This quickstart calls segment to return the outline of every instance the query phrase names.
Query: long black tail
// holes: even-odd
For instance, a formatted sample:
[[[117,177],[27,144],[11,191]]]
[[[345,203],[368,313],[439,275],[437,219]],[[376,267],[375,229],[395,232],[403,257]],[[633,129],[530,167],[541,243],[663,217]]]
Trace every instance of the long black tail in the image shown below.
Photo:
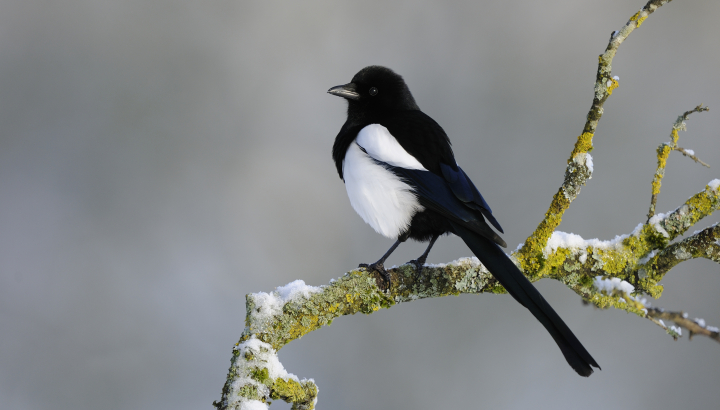
[[[470,249],[486,267],[519,303],[526,307],[541,323],[547,330],[558,345],[569,365],[580,375],[586,377],[594,372],[591,366],[600,367],[564,322],[533,285],[507,256],[500,247],[491,241],[467,229],[456,223],[451,222],[456,234],[461,237]]]

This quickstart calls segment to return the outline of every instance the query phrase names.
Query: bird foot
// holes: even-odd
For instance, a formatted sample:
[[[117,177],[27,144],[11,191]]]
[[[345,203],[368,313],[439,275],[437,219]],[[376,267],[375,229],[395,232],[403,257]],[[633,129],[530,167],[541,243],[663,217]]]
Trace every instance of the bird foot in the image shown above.
[[[421,277],[423,272],[426,259],[421,257],[422,258],[415,259],[408,262],[407,263],[415,266],[416,271],[415,275],[416,279]]]
[[[377,263],[367,264],[363,263],[359,264],[359,267],[364,268],[368,271],[374,271],[378,272],[384,281],[383,286],[379,284],[378,285],[381,289],[385,290],[389,289],[392,281],[390,275],[386,270],[382,262],[375,262]]]

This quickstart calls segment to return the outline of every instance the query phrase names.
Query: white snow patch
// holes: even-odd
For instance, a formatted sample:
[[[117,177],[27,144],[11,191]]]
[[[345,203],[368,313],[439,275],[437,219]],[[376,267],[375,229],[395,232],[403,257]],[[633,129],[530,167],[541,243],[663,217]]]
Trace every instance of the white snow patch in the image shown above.
[[[429,264],[425,264],[426,267],[435,268],[441,268],[445,267],[449,265],[469,265],[469,267],[477,267],[481,266],[481,263],[477,257],[474,256],[470,257],[464,257],[447,263]]]
[[[299,381],[297,376],[286,371],[280,362],[275,351],[270,344],[263,342],[252,335],[251,338],[235,347],[234,349],[239,351],[242,362],[247,364],[254,363],[251,367],[260,364],[260,368],[267,368],[269,377],[274,379],[280,377],[286,379],[290,378],[294,380]],[[250,361],[245,360],[245,353],[249,353],[255,358]]]
[[[657,254],[657,250],[652,250],[652,251],[642,258],[638,260],[638,264],[646,264],[652,258]]]
[[[619,79],[619,76],[615,75],[617,76],[613,76],[612,78],[617,81],[619,81],[620,77]]]
[[[592,179],[593,167],[593,162],[592,157],[590,154],[586,153],[581,153],[576,155],[573,159],[574,162],[579,165],[585,165],[588,169],[590,173],[589,179]]]
[[[670,330],[671,330],[677,333],[679,335],[677,336],[682,336],[682,329],[679,327],[672,325],[674,326],[670,326]]]
[[[269,293],[263,292],[254,293],[251,295],[255,303],[257,309],[254,315],[254,319],[264,321],[271,319],[271,317],[282,313],[283,306],[287,303],[295,301],[301,298],[309,298],[311,294],[323,291],[321,287],[309,286],[302,280],[296,280],[286,285],[277,287],[274,291]]]
[[[705,328],[706,324],[705,320],[702,318],[695,318],[693,321],[701,327]]]
[[[629,296],[634,290],[634,286],[627,282],[618,278],[614,277],[605,279],[601,276],[595,276],[593,284],[598,291],[603,292],[603,291],[608,295],[612,295],[616,291],[623,292]]]
[[[669,235],[665,229],[660,226],[660,222],[661,222],[666,218],[667,214],[663,213],[660,213],[655,215],[647,222],[655,228],[655,230],[662,234],[665,237],[669,237]]]
[[[720,191],[720,179],[714,179],[707,184],[711,189],[716,191]]]
[[[303,280],[296,280],[286,285],[282,286],[276,288],[276,292],[280,295],[286,303],[290,301],[298,299],[300,297],[309,298],[311,294],[321,292],[323,288],[312,286],[306,285]]]
[[[593,173],[593,159],[592,157],[589,153],[585,155],[587,156],[586,160],[586,165],[591,173]]]
[[[247,400],[249,401],[244,401],[240,403],[240,410],[265,410],[269,409],[269,406],[265,403],[262,402],[258,400]]]
[[[665,325],[663,320],[662,319],[658,319],[658,321],[663,327],[667,328],[667,326]]]
[[[600,249],[610,249],[614,248],[619,249],[622,245],[622,241],[630,236],[626,234],[616,236],[613,240],[603,241],[596,238],[587,240],[576,234],[558,231],[554,231],[550,237],[544,250],[544,254],[546,257],[559,248],[570,249],[568,250],[577,251],[584,250],[589,247],[592,247]],[[586,253],[583,257],[587,258]],[[639,231],[637,227],[635,231]],[[634,230],[632,234],[636,234]],[[642,223],[638,226],[641,227]]]
[[[252,372],[258,369],[267,369],[269,378],[273,379],[282,378],[286,380],[291,379],[300,382],[297,376],[287,372],[279,361],[276,352],[270,344],[262,342],[254,336],[234,348],[240,353],[233,356],[233,366],[238,377],[232,382],[228,396],[228,408],[238,408],[248,410],[265,410],[269,407],[260,401],[247,399],[239,395],[241,389],[247,385],[254,386],[261,395],[269,395],[269,389],[266,385],[252,378]]]
[[[710,326],[705,326],[706,330],[717,333],[720,332],[720,329],[716,328],[718,327]]]
[[[584,249],[588,246],[586,241],[580,236],[572,233],[569,233],[558,231],[553,232],[546,245],[546,253],[550,253],[555,251],[559,248],[578,249]]]
[[[685,318],[689,317],[688,316],[688,313],[682,313],[682,317]]]
[[[515,249],[512,253],[518,252],[523,246],[524,245],[524,241],[523,243],[519,243]]]
[[[578,259],[581,264],[585,264],[585,263],[587,260],[587,252],[583,252],[579,257]]]
[[[685,149],[685,151],[688,155],[692,155],[696,154],[694,152],[694,150],[690,149]]]

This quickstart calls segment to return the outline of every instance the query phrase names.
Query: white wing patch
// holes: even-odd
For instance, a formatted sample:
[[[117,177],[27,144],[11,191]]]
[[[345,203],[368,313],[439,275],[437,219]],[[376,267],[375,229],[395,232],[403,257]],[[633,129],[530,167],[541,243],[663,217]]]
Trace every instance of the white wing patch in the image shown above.
[[[387,128],[379,124],[370,124],[362,129],[358,134],[356,140],[357,144],[364,148],[367,154],[379,161],[387,163],[391,165],[407,169],[426,170],[418,160],[407,152],[390,133]]]
[[[353,142],[348,149],[343,160],[343,174],[347,192],[352,206],[365,222],[369,224],[375,231],[388,238],[395,239],[409,227],[411,220],[415,213],[424,209],[419,203],[411,187],[394,174],[375,162],[368,154],[364,152],[357,143]],[[382,144],[383,136],[379,138],[371,138],[370,141],[382,141],[378,144],[366,144],[375,149],[375,155],[371,155],[381,161],[391,163],[387,158],[387,144]],[[380,127],[395,143],[405,155],[413,160],[423,169],[417,160],[405,152],[384,127],[377,125],[371,125],[360,131],[357,141],[369,127]],[[401,166],[397,160],[392,165]],[[362,146],[370,153],[368,147]]]

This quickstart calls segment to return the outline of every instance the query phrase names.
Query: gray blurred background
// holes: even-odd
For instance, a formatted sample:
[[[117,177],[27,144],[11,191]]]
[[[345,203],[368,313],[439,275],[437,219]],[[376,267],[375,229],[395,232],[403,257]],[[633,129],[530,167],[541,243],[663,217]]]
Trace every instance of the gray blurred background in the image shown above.
[[[262,2],[217,0],[3,1],[0,16],[0,407],[4,409],[209,409],[220,396],[233,346],[243,330],[245,293],[270,290],[299,278],[319,286],[362,262],[374,261],[391,245],[355,215],[329,155],[334,137],[344,121],[345,102],[325,93],[329,87],[348,82],[359,68],[372,64],[388,65],[404,76],[422,109],[442,125],[453,140],[457,158],[491,204],[512,250],[537,226],[561,182],[566,162],[591,102],[597,59],[611,34],[644,4],[644,0],[477,1],[344,1]],[[281,350],[280,358],[289,372],[315,379],[320,388],[319,409],[387,409],[482,408],[501,409],[716,408],[720,400],[720,345],[706,338],[675,341],[650,322],[624,313],[583,307],[579,298],[560,284],[545,279],[537,284],[604,369],[587,380],[575,375],[543,328],[507,295],[466,296],[408,303],[373,315],[342,318]],[[657,145],[668,140],[672,123],[684,111],[704,102],[712,111],[693,115],[679,145],[692,149],[714,168],[706,169],[675,152],[671,155],[657,211],[670,211],[720,175],[719,1],[675,1],[658,10],[621,46],[612,69],[621,84],[607,104],[595,138],[595,175],[566,214],[560,230],[605,240],[632,230],[647,214]],[[720,268],[703,259],[677,266],[665,279],[665,294],[655,305],[684,311],[720,326]],[[428,262],[446,262],[471,254],[457,238],[442,238]],[[403,245],[388,262],[398,265],[421,254],[424,244]],[[717,214],[700,226],[718,221]]]

